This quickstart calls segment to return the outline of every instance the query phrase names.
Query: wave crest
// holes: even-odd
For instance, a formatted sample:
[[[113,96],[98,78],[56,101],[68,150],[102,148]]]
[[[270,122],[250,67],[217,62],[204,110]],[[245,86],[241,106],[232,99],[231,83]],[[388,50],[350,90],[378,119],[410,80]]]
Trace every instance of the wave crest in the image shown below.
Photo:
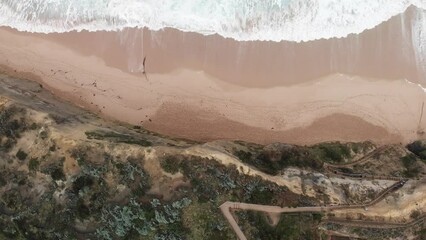
[[[0,0],[0,25],[12,27],[22,31],[47,33],[51,32],[117,30],[127,27],[146,27],[152,30],[157,30],[168,27],[174,28],[184,31],[196,32],[204,34],[217,34],[238,40],[303,41],[337,37],[344,37],[352,33],[358,33],[376,26],[392,17],[405,11],[409,6],[413,5],[419,8],[426,9],[426,0],[274,0],[118,0],[28,0],[24,1],[8,0]]]

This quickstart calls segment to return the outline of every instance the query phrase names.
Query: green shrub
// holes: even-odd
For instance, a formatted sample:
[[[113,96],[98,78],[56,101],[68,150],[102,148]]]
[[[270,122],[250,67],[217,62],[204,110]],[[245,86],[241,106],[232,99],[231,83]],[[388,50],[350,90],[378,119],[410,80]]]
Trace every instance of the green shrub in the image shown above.
[[[0,138],[3,137],[11,138],[11,139],[15,140],[19,138],[21,133],[27,129],[27,123],[24,117],[25,111],[26,113],[25,109],[14,107],[8,107],[10,108],[2,109],[0,111]]]
[[[252,159],[253,155],[252,153],[248,151],[239,150],[234,152],[235,156],[244,162],[249,161]]]
[[[313,215],[312,213],[313,219],[314,221],[321,222],[322,218],[323,220],[324,214],[322,213],[314,213]]]
[[[173,156],[167,156],[166,158],[161,160],[160,164],[164,171],[169,172],[167,173],[175,174],[179,172],[179,159]]]
[[[421,211],[417,210],[415,210],[411,212],[410,216],[412,219],[416,219],[420,217],[422,215]]]
[[[131,144],[138,145],[146,147],[148,146],[152,146],[152,143],[144,138],[138,137],[131,135],[123,134],[110,131],[105,131],[100,130],[96,131],[91,131],[85,132],[86,135],[88,139],[104,140],[108,140],[113,142]]]
[[[88,155],[87,153],[92,150],[90,148],[86,146],[82,146],[80,145],[70,150],[70,154],[77,162],[79,166],[83,166],[88,160]]]
[[[78,177],[73,181],[72,185],[72,189],[75,194],[78,194],[80,190],[84,189],[86,187],[90,187],[94,184],[94,180],[93,177],[87,175],[83,175]]]
[[[38,170],[40,163],[37,158],[31,158],[29,162],[28,163],[28,167],[30,171],[34,171]]]
[[[311,169],[318,170],[322,168],[323,162],[319,156],[311,149],[307,147],[302,147],[289,145],[280,149],[266,149],[256,151],[256,155],[242,151],[238,151],[234,153],[245,163],[249,164],[268,174],[275,175],[280,171],[288,167],[310,168]]]
[[[17,153],[16,152],[16,157],[20,160],[22,161],[26,159],[28,155],[28,154],[23,151],[24,150],[19,149]]]
[[[405,177],[411,178],[416,177],[419,175],[420,171],[417,164],[417,159],[415,155],[413,154],[409,154],[401,158],[401,160],[403,163],[403,165],[406,169],[403,173]]]
[[[426,228],[424,228],[422,229],[416,233],[416,234],[418,238],[416,239],[426,239]]]
[[[248,230],[253,239],[263,239],[280,240],[311,239],[315,239],[315,223],[309,215],[305,215],[301,214],[300,215],[282,214],[278,223],[277,226],[271,226],[268,222],[267,217],[263,213],[248,211],[247,214],[247,222],[254,227]]]
[[[0,173],[0,188],[6,185],[7,183],[7,182],[4,176],[3,177],[1,171]]]
[[[139,237],[145,237],[151,234],[155,234],[156,238],[154,239],[161,239],[164,234],[171,236],[179,237],[174,239],[185,239],[181,237],[183,228],[181,224],[181,210],[191,204],[191,200],[187,198],[183,198],[170,204],[164,205],[157,199],[153,199],[151,202],[151,206],[142,205],[134,199],[130,199],[129,203],[123,206],[105,206],[102,211],[101,218],[102,227],[97,230],[97,236],[102,239],[113,239],[117,238],[122,239],[128,239],[132,236],[139,235]]]
[[[331,143],[323,143],[312,146],[312,149],[315,150],[319,151],[320,156],[323,160],[324,161],[336,163],[340,163],[341,162],[345,159],[350,157],[350,155],[351,149],[345,144],[343,144],[339,142],[333,142]]]
[[[423,160],[426,160],[426,140],[419,140],[407,145],[407,149],[416,155]]]
[[[54,144],[49,147],[49,151],[53,152],[56,151],[56,144]]]
[[[62,167],[58,167],[54,169],[53,169],[50,174],[53,180],[57,181],[58,180],[65,180],[65,175],[63,171]]]

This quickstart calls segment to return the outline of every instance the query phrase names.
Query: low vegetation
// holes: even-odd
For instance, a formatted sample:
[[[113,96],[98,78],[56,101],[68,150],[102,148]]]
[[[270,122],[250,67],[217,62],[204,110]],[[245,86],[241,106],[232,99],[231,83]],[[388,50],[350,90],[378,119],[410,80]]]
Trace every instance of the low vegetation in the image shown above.
[[[21,149],[20,148],[16,154],[16,157],[20,160],[22,161],[26,159],[28,155],[28,154]]]
[[[318,231],[316,229],[322,217],[320,214],[282,214],[277,225],[272,227],[267,217],[264,213],[247,211],[249,212],[238,212],[237,215],[239,222],[243,227],[244,231],[254,239],[288,240],[299,239],[303,239],[310,240],[319,239]]]
[[[419,140],[407,145],[407,149],[409,150],[416,155],[425,162],[426,162],[426,140]]]
[[[172,174],[181,173],[190,184],[190,188],[180,189],[185,192],[185,196],[193,200],[193,203],[183,213],[191,224],[186,225],[190,230],[189,239],[225,239],[234,238],[229,229],[228,224],[218,210],[219,206],[225,201],[231,201],[253,203],[270,205],[293,206],[304,206],[316,204],[313,199],[299,195],[293,193],[286,188],[271,182],[266,181],[258,177],[249,176],[244,174],[240,174],[234,166],[225,166],[212,159],[178,155],[168,155],[161,161],[161,165],[164,170]],[[196,228],[189,226],[197,226]]]
[[[136,137],[135,136],[118,133],[110,131],[106,131],[99,130],[95,131],[89,131],[85,133],[88,139],[105,140],[112,141],[110,142],[122,143],[138,145],[143,146],[152,146],[151,142],[145,139]]]
[[[37,129],[38,127],[36,124],[30,121],[26,117],[26,109],[13,106],[7,106],[0,108],[0,151],[9,151],[15,145],[17,141],[25,131]]]
[[[80,171],[74,175],[66,175],[63,169],[65,158],[48,155],[41,161],[32,157],[28,162],[30,174],[25,173],[13,168],[4,168],[0,169],[1,183],[5,178],[12,187],[5,189],[0,188],[0,225],[0,239],[76,239],[80,234],[76,223],[84,221],[86,226],[82,233],[92,239],[185,239],[188,232],[182,221],[182,211],[192,203],[192,198],[182,197],[166,202],[146,193],[152,186],[150,175],[143,169],[143,156],[129,157],[123,161],[104,152],[97,156],[103,156],[102,162],[84,158],[92,155],[94,149],[90,147],[85,148],[80,145],[70,151],[72,156],[80,159]],[[37,180],[39,189],[45,189],[41,196],[33,195],[31,190]],[[69,183],[64,185],[60,181]]]
[[[225,200],[292,206],[314,205],[313,200],[292,193],[288,189],[252,176],[240,174],[234,166],[225,166],[213,160],[181,155],[166,155],[159,164],[170,174],[183,174],[185,184],[175,189],[171,199],[165,200],[159,195],[150,193],[153,183],[152,176],[144,169],[144,155],[119,156],[110,146],[117,139],[111,140],[111,135],[103,135],[106,139],[93,143],[88,142],[75,145],[70,149],[64,150],[61,146],[52,151],[52,144],[44,144],[47,149],[37,149],[45,155],[36,156],[30,151],[19,150],[7,158],[19,158],[18,164],[28,166],[28,173],[10,165],[0,169],[0,221],[0,239],[76,239],[80,238],[103,239],[229,239],[236,237],[226,221],[218,208]],[[43,129],[47,132],[44,139],[38,134],[40,141],[51,142],[56,146],[61,144],[51,140],[48,129]],[[75,162],[77,171],[69,173],[70,162]],[[33,192],[34,187],[40,190]],[[8,188],[1,187],[10,184]]]
[[[321,170],[324,162],[336,164],[343,163],[347,160],[350,160],[354,155],[364,153],[374,146],[369,142],[359,143],[345,143],[333,142],[331,143],[324,143],[311,146],[300,146],[280,144],[267,146],[262,149],[235,150],[234,153],[240,160],[253,166],[264,172],[275,175],[287,167],[293,167],[317,170]]]
[[[351,227],[353,228],[349,228],[350,233],[352,233],[364,238],[373,240],[394,239],[407,239],[406,237],[408,233],[407,234],[407,229],[395,228],[384,229],[376,228],[367,228]],[[412,229],[408,229],[409,232]]]
[[[243,174],[233,165],[226,166],[212,159],[185,155],[184,150],[177,154],[163,153],[154,146],[151,150],[160,152],[154,170],[146,166],[155,160],[145,157],[145,147],[157,145],[143,136],[121,133],[117,131],[96,130],[86,132],[87,139],[68,139],[54,138],[55,133],[48,127],[69,124],[68,120],[49,114],[51,126],[40,127],[29,119],[26,110],[16,107],[5,107],[0,110],[0,235],[0,239],[145,239],[159,240],[200,239],[215,240],[232,239],[236,236],[218,208],[223,202],[230,201],[292,207],[317,205],[320,200],[296,194],[284,187],[255,176]],[[233,152],[239,159],[267,173],[276,174],[288,167],[322,170],[324,162],[339,164],[344,163],[358,154],[363,154],[373,147],[370,143],[326,143],[309,146],[299,146],[280,144],[264,146],[239,142]],[[241,226],[249,239],[318,239],[318,225],[323,218],[322,214],[310,214],[282,215],[276,226],[272,226],[271,220],[263,213],[238,211],[236,215]],[[422,155],[421,148],[401,159],[407,177],[417,177],[419,173],[416,167]],[[34,147],[24,147],[19,139],[24,135],[35,136]],[[381,233],[364,229],[361,233],[375,237],[386,236]],[[416,219],[422,216],[417,212],[412,212],[411,218]],[[130,144],[134,147],[125,148],[120,144]],[[419,228],[419,236],[425,233]],[[169,190],[169,196],[162,195]],[[177,146],[173,151],[180,152]],[[34,130],[36,134],[27,134]],[[158,170],[158,163],[163,170]],[[353,170],[341,168],[348,172]]]
[[[417,158],[416,155],[412,154],[409,154],[401,158],[401,160],[405,169],[403,172],[404,177],[411,178],[413,178],[418,177],[421,172],[421,169],[417,162]]]

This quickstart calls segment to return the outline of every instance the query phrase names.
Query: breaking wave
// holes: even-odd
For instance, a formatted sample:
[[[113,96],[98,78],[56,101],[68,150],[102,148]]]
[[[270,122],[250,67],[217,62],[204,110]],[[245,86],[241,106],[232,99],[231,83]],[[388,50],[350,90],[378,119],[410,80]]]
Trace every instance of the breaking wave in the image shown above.
[[[22,31],[47,33],[56,32],[79,31],[119,30],[128,27],[146,27],[152,30],[158,30],[168,27],[191,32],[196,32],[207,35],[216,34],[242,41],[250,40],[291,41],[307,41],[325,38],[344,37],[352,33],[358,33],[376,26],[392,17],[405,11],[408,7],[413,5],[421,9],[426,9],[426,0],[18,0],[0,0],[0,25],[12,27]],[[425,25],[415,27],[426,29]],[[424,19],[416,22],[424,23]]]

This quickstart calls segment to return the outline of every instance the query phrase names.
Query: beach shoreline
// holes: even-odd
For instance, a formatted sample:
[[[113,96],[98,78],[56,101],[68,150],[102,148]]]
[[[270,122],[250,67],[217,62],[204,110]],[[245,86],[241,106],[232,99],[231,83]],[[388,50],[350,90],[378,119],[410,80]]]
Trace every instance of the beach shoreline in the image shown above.
[[[323,66],[326,57],[339,62],[343,56],[333,57],[322,51],[327,44],[336,47],[346,41],[350,43],[356,40],[334,39],[324,42],[325,46],[317,42],[305,43],[294,47],[297,56],[310,48],[311,54],[294,61],[295,72],[286,75],[284,70],[275,65],[275,70],[261,67],[260,75],[271,71],[262,78],[258,76],[248,77],[240,72],[249,69],[246,74],[252,74],[254,65],[265,59],[252,60],[257,56],[265,58],[269,53],[255,55],[267,48],[274,52],[290,46],[263,45],[259,46],[240,43],[240,51],[251,49],[253,55],[239,58],[252,62],[239,66],[217,60],[226,57],[217,55],[238,49],[231,40],[217,40],[218,36],[205,37],[173,30],[147,34],[146,30],[139,31],[130,29],[119,33],[73,33],[46,35],[19,32],[5,28],[0,28],[0,64],[8,74],[37,81],[60,97],[113,119],[144,127],[163,134],[199,140],[235,139],[265,144],[276,142],[311,144],[327,141],[373,141],[377,143],[406,143],[419,138],[418,131],[426,126],[426,121],[419,121],[422,104],[426,96],[417,79],[413,78],[408,82],[405,77],[418,75],[412,60],[405,62],[397,56],[385,56],[373,66],[366,49],[357,55],[368,54],[356,60],[364,63],[355,66],[354,74],[343,74],[338,67]],[[369,38],[394,31],[390,27],[399,24],[396,17],[377,29],[368,30],[365,36],[352,36],[374,46],[374,42]],[[140,73],[141,67],[134,71],[128,69],[139,65],[145,55],[147,58],[147,77]],[[138,43],[137,37],[144,39],[143,44],[134,48],[131,54],[124,49],[129,46],[129,38]],[[282,59],[270,59],[264,66],[279,64]],[[124,44],[116,44],[121,35]],[[283,73],[282,81],[278,83],[279,73]],[[203,64],[196,61],[201,59],[205,53]],[[242,63],[231,57],[229,61]],[[209,49],[207,42],[216,47]],[[394,40],[395,47],[399,44],[398,39]],[[311,65],[316,67],[310,72]]]

